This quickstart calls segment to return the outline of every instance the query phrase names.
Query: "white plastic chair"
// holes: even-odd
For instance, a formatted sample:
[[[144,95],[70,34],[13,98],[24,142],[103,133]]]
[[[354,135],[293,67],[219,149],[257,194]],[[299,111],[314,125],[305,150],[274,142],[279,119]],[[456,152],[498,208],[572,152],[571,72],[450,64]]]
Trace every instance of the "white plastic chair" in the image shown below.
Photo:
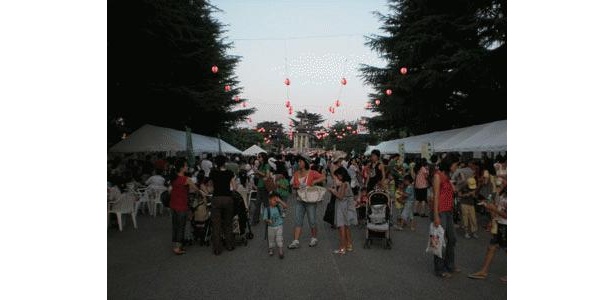
[[[142,209],[143,204],[147,205],[148,209],[148,213],[151,209],[150,208],[149,200],[148,196],[146,192],[147,188],[140,188],[133,191],[133,192],[137,200],[136,199],[135,206],[135,210],[138,215],[138,213],[140,209],[143,213],[143,207]]]
[[[123,193],[116,202],[112,203],[111,207],[108,211],[109,215],[114,213],[117,217],[120,232],[123,230],[121,215],[125,214],[129,214],[132,216],[133,224],[134,228],[137,229],[136,215],[135,204],[135,196],[131,193]]]
[[[149,206],[151,214],[156,218],[157,208],[160,204],[161,209],[161,211],[160,209],[161,215],[165,208],[161,200],[161,195],[163,192],[168,190],[168,188],[166,187],[160,187],[150,186],[152,187],[148,187],[148,194],[150,206]]]

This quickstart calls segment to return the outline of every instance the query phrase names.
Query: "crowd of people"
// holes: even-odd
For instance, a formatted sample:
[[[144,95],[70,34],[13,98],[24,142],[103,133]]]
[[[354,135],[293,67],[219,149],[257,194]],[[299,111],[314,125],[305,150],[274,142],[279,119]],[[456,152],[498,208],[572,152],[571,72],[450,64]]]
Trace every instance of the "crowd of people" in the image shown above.
[[[308,247],[314,247],[318,245],[317,204],[291,199],[296,190],[317,185],[328,188],[331,198],[323,219],[339,232],[339,247],[332,252],[343,255],[354,250],[349,226],[366,223],[365,207],[370,193],[376,190],[387,192],[393,204],[394,229],[416,231],[416,218],[430,218],[435,226],[443,226],[445,233],[446,245],[442,257],[434,256],[434,269],[437,276],[448,278],[460,271],[455,262],[456,226],[462,227],[466,239],[477,238],[481,228],[490,233],[492,237],[483,265],[480,270],[468,276],[474,279],[484,279],[488,274],[489,267],[498,248],[506,249],[506,157],[499,155],[493,160],[486,156],[481,159],[465,159],[457,153],[433,155],[430,159],[397,155],[383,157],[377,149],[369,155],[347,158],[342,155],[271,155],[263,152],[254,157],[208,155],[194,158],[194,164],[189,165],[184,158],[161,155],[112,159],[108,163],[108,185],[111,199],[120,193],[130,191],[138,187],[170,187],[170,205],[172,224],[172,251],[179,255],[186,253],[186,223],[191,217],[191,197],[211,197],[211,209],[213,252],[219,256],[223,250],[222,236],[227,251],[233,250],[231,221],[235,213],[233,209],[233,191],[237,192],[248,206],[251,192],[256,191],[250,216],[253,227],[264,221],[267,227],[268,254],[273,256],[276,246],[280,258],[284,257],[283,226],[287,208],[294,209],[294,228],[288,249],[299,249],[303,224],[306,214],[310,230]],[[485,215],[489,221],[480,225],[476,215]]]

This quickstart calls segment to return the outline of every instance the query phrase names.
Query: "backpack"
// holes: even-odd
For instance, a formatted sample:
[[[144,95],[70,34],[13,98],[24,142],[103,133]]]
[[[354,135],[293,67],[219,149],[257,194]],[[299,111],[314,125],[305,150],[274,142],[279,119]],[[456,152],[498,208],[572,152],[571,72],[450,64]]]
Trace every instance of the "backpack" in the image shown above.
[[[161,193],[160,198],[162,203],[164,207],[170,207],[170,195],[169,191],[165,191]]]

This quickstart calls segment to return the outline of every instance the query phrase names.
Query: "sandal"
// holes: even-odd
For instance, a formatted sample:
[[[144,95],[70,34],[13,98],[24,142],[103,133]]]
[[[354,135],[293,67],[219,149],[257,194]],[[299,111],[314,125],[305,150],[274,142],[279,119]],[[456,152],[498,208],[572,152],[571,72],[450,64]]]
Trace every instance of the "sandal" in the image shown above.
[[[353,250],[353,246],[352,245],[348,245],[345,250],[348,252],[352,252]]]
[[[445,272],[441,274],[438,276],[444,279],[447,279],[452,277],[453,276],[449,273]]]
[[[337,249],[333,251],[334,254],[338,254],[342,255],[346,254],[346,250],[344,249]]]
[[[269,249],[268,254],[269,256],[273,256],[274,252],[273,253],[273,249]]]
[[[182,255],[186,253],[186,251],[181,249],[182,248],[174,248],[173,251],[174,254],[178,255]]]
[[[474,273],[469,275],[468,274],[468,278],[475,279],[486,279],[487,275],[488,274]]]

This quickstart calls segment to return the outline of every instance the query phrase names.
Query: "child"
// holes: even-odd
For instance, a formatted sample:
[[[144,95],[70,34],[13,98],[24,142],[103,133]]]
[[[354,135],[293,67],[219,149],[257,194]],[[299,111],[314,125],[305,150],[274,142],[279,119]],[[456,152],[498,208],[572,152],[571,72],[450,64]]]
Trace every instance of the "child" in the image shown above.
[[[267,230],[268,244],[269,249],[268,252],[269,256],[273,256],[274,252],[273,248],[277,245],[279,252],[279,258],[282,259],[284,258],[283,247],[283,220],[282,211],[279,207],[287,208],[287,204],[281,200],[279,195],[274,192],[269,195],[269,206],[264,209],[263,214],[263,220],[268,226]]]
[[[401,214],[402,219],[405,225],[410,222],[411,231],[416,231],[416,226],[412,211],[413,203],[415,199],[414,187],[414,183],[413,179],[411,175],[406,175],[403,179],[404,192],[403,195],[405,200],[405,204],[404,209]]]
[[[472,237],[476,239],[478,238],[477,233],[477,222],[474,204],[476,196],[475,192],[477,188],[477,184],[474,177],[469,177],[459,193],[459,194],[462,211],[462,216],[463,224],[465,231],[465,238],[470,240],[470,232]]]

